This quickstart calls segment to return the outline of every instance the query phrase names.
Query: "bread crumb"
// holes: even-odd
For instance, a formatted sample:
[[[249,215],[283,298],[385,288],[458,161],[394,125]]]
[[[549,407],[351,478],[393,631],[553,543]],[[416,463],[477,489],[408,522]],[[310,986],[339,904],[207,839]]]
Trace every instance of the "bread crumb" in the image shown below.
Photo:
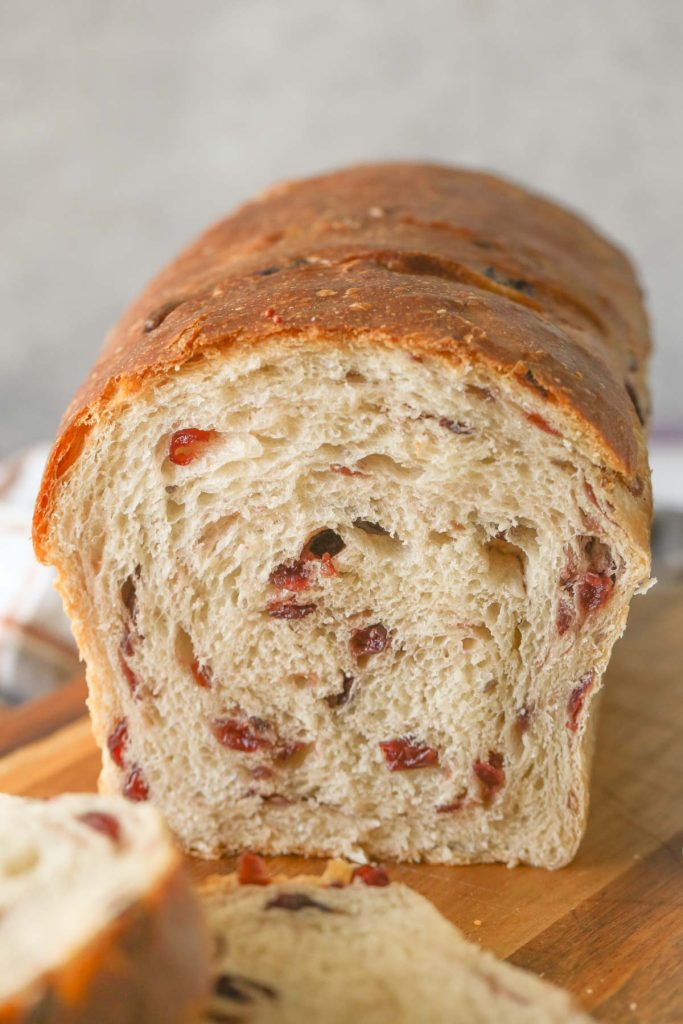
[[[481,926],[482,923],[480,919],[476,919],[473,921],[473,925],[477,927]]]
[[[336,295],[337,293],[336,291],[328,288],[324,288],[317,291],[316,294],[319,297],[327,297]]]

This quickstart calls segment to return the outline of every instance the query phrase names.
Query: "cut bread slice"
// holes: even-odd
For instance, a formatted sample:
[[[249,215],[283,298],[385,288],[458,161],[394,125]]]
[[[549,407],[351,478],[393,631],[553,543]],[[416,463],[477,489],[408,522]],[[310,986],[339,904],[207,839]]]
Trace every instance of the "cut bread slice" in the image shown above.
[[[181,859],[158,812],[150,806],[137,806],[117,797],[66,795],[45,802],[0,795],[0,1019],[3,1023],[96,1024],[172,1024],[192,1021],[207,991],[208,941],[199,905],[181,866]]]
[[[252,863],[243,875],[257,884],[239,884],[235,876],[210,879],[203,888],[202,897],[214,941],[214,992],[203,1021],[260,1024],[324,1024],[417,1024],[581,1024],[589,1021],[565,992],[520,969],[500,961],[469,942],[428,901],[403,884],[390,883],[385,871],[368,866],[354,872],[351,865],[335,862],[318,878],[304,877],[272,882]]]
[[[630,601],[649,579],[650,489],[644,438],[646,327],[634,277],[622,254],[565,211],[487,176],[430,167],[396,165],[355,170],[286,188],[249,205],[213,230],[154,283],[123,320],[69,414],[47,470],[35,517],[37,550],[58,568],[59,586],[87,667],[94,732],[103,753],[102,789],[156,802],[186,847],[207,856],[237,850],[456,863],[497,860],[558,867],[573,857],[585,827],[595,702],[613,644],[624,629]]]

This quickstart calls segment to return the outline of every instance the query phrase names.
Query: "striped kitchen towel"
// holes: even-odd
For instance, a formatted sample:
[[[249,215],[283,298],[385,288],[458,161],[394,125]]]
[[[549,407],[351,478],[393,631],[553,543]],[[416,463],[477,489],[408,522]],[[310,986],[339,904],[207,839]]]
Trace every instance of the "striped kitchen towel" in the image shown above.
[[[31,448],[0,463],[0,704],[14,704],[45,694],[78,672],[78,655],[60,599],[53,587],[54,570],[37,564],[30,539],[33,508],[48,450],[47,446]]]

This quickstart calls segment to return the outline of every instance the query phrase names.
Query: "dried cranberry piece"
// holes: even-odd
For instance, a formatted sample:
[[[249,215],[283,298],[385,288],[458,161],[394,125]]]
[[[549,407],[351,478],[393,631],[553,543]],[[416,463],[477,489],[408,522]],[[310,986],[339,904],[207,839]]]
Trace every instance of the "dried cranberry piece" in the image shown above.
[[[438,765],[439,755],[438,750],[410,737],[404,737],[380,742],[379,745],[389,770],[393,772],[426,768]]]
[[[614,589],[616,576],[616,565],[610,549],[595,537],[579,538],[581,542],[580,563],[570,549],[567,553],[567,563],[560,578],[560,587],[573,597],[571,604],[567,598],[560,598],[557,614],[557,628],[561,636],[574,623],[578,609],[580,623],[584,620],[588,613],[600,609],[607,603]]]
[[[135,765],[130,771],[125,781],[123,789],[123,795],[130,800],[136,802],[146,801],[149,797],[149,787],[141,768]]]
[[[188,465],[201,455],[207,446],[217,435],[215,430],[203,430],[195,428],[187,428],[176,432],[170,437],[168,456],[171,462],[177,465],[184,466]]]
[[[305,909],[316,909],[326,913],[335,913],[336,911],[332,908],[312,899],[307,895],[302,893],[288,892],[284,892],[271,899],[265,906],[264,910],[275,909],[284,909],[290,911],[299,911]]]
[[[602,608],[608,601],[614,588],[614,581],[611,576],[605,573],[587,572],[579,581],[577,593],[580,608],[584,614]]]
[[[528,731],[531,719],[531,712],[528,707],[522,706],[517,712],[515,720],[515,726],[518,734],[522,735]]]
[[[338,576],[337,570],[330,555],[326,552],[322,556],[320,570],[321,576],[328,578]]]
[[[566,724],[568,729],[573,732],[577,731],[579,717],[584,705],[587,695],[593,684],[594,678],[593,672],[591,671],[581,676],[578,684],[573,688],[568,699],[567,710],[568,715]]]
[[[193,678],[197,685],[203,688],[211,688],[213,681],[212,671],[208,665],[202,666],[197,658],[193,658],[190,667]]]
[[[349,643],[351,652],[356,658],[382,652],[390,645],[390,636],[385,626],[381,623],[376,623],[370,626],[353,630]]]
[[[212,727],[213,734],[220,744],[232,750],[248,753],[259,751],[270,751],[277,761],[287,761],[300,752],[308,748],[309,744],[296,740],[288,741],[280,739],[271,724],[253,715],[247,719],[235,717],[216,719]]]
[[[561,436],[560,432],[548,423],[543,417],[536,413],[526,413],[526,418],[537,427],[550,435]]]
[[[371,865],[367,864],[355,868],[352,875],[352,881],[358,878],[363,884],[373,887],[384,887],[390,885],[390,879],[385,867],[378,865]]]
[[[126,718],[121,718],[116,723],[114,729],[107,739],[107,745],[110,756],[116,765],[121,768],[123,764],[124,751],[128,741],[128,726]]]
[[[244,851],[238,856],[236,867],[237,877],[239,885],[266,885],[270,884],[270,878],[267,871],[266,863],[262,857],[250,851]]]
[[[217,719],[214,723],[212,729],[214,735],[220,744],[232,750],[250,753],[255,751],[272,749],[274,745],[273,740],[267,731],[267,724],[257,717],[252,717],[247,720],[235,718],[229,718]]]
[[[504,760],[502,754],[494,751],[489,751],[487,760],[476,760],[473,764],[473,770],[480,784],[481,795],[484,803],[490,803],[504,784],[505,780]]]
[[[439,420],[439,424],[442,428],[446,429],[455,434],[462,435],[470,435],[474,432],[474,428],[468,424],[445,417],[441,417]]]
[[[343,672],[342,687],[341,691],[330,695],[324,698],[327,705],[331,708],[337,708],[345,705],[349,700],[354,681],[354,677],[348,675]]]
[[[316,610],[316,603],[298,604],[291,600],[285,600],[283,601],[272,601],[268,603],[266,610],[269,617],[281,620],[296,620],[304,618]]]
[[[120,842],[121,832],[120,822],[112,815],[108,813],[96,811],[88,811],[78,816],[78,820],[93,829],[107,836],[116,843]]]
[[[278,589],[299,592],[310,587],[310,571],[308,565],[301,560],[290,560],[279,565],[272,570],[269,576],[269,583]]]
[[[562,636],[569,630],[573,623],[575,614],[573,606],[562,598],[558,603],[556,618],[556,627],[559,635]]]

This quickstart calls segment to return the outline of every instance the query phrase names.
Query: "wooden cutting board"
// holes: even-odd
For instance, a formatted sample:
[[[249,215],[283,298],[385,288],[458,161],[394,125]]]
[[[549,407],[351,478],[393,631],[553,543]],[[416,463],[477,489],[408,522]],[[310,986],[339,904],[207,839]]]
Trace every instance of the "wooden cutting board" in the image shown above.
[[[457,868],[412,865],[394,866],[391,875],[425,894],[475,942],[571,990],[599,1021],[683,1024],[683,587],[659,586],[646,597],[635,600],[627,633],[616,649],[609,671],[597,746],[589,828],[574,864],[555,873],[526,867],[480,866]],[[95,789],[99,761],[83,711],[84,686],[81,680],[48,699],[0,718],[0,752],[56,730],[48,736],[0,759],[0,789],[17,794],[46,797],[60,792]],[[299,858],[273,858],[273,869],[292,874],[311,866]],[[232,869],[232,861],[189,863],[195,876]]]

